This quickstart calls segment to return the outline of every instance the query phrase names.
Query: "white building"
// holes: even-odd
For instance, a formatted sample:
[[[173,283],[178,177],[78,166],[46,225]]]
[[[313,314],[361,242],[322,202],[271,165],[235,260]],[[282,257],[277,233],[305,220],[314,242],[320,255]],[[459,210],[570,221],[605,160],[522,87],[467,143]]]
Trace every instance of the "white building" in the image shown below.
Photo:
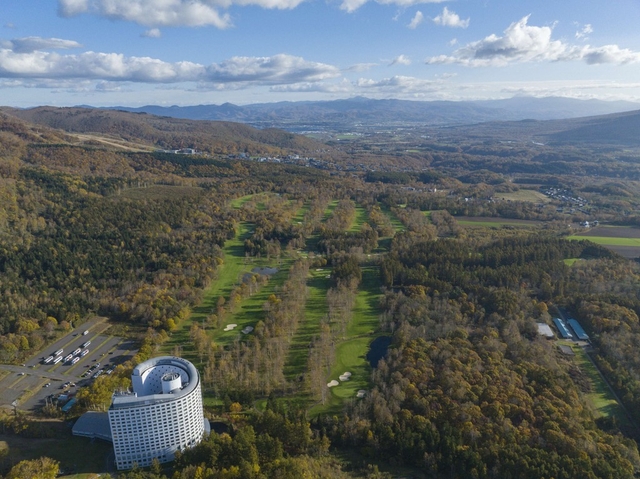
[[[173,460],[176,451],[190,448],[199,443],[205,433],[210,432],[209,423],[203,416],[201,387],[199,375],[194,365],[188,361],[177,357],[164,356],[151,359],[140,364],[132,372],[133,392],[115,393],[108,414],[116,462],[118,470],[129,469],[136,464],[141,467],[149,466],[155,457],[162,463]]]

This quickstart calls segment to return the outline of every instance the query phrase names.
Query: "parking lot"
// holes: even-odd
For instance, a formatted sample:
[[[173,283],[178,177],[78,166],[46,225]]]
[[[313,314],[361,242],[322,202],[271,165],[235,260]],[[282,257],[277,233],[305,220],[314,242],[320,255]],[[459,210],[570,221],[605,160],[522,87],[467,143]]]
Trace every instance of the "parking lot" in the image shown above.
[[[103,319],[97,318],[86,323],[58,340],[22,365],[0,365],[1,376],[0,381],[0,406],[13,406],[20,410],[35,409],[44,405],[47,398],[62,393],[73,396],[78,388],[91,382],[95,374],[107,374],[109,370],[132,357],[135,353],[133,342],[117,337],[104,334],[109,326]],[[62,357],[57,363],[50,362],[45,364],[44,360],[50,356]],[[89,351],[83,356],[81,355],[84,350]],[[72,364],[75,357],[80,358]],[[56,355],[59,350],[64,351]]]

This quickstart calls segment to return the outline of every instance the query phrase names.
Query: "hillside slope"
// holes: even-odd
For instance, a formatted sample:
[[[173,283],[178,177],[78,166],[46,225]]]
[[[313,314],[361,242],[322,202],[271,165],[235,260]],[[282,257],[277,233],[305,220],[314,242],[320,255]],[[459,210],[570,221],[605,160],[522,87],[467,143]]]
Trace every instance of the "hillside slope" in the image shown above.
[[[242,124],[226,122],[197,121],[110,110],[101,110],[85,108],[69,108],[39,107],[25,110],[10,108],[1,108],[2,112],[38,125],[43,125],[73,133],[93,133],[131,141],[144,141],[159,148],[167,149],[192,148],[211,153],[285,154],[290,153],[315,154],[327,149],[325,145],[309,138],[274,129],[259,130]]]

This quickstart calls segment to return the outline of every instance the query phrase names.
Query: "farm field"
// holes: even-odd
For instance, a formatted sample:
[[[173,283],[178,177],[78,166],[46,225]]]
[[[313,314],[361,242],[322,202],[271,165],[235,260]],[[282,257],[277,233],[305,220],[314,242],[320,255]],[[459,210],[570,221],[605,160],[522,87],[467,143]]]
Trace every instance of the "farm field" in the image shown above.
[[[532,220],[525,220],[501,218],[489,217],[474,217],[461,216],[455,217],[456,221],[462,226],[493,227],[499,228],[504,226],[519,227],[539,227],[544,222]]]
[[[522,189],[514,192],[504,193],[497,193],[493,196],[500,199],[510,201],[518,201],[540,203],[547,203],[551,201],[550,198],[536,190]]]
[[[570,236],[569,239],[576,240],[588,240],[606,247],[626,258],[633,258],[640,257],[640,229],[638,228],[623,226],[598,226],[574,235]]]

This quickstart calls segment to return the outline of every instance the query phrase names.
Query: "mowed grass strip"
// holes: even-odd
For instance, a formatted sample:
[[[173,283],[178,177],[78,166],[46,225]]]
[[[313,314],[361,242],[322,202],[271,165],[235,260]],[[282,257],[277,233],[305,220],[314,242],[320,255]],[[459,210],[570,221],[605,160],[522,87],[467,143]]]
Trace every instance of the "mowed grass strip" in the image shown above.
[[[616,246],[629,246],[640,247],[640,238],[618,237],[589,236],[577,235],[567,237],[570,240],[587,240],[597,244],[603,245]]]
[[[356,205],[355,210],[355,217],[350,227],[349,232],[358,232],[361,230],[362,226],[368,219],[368,215],[365,208]]]
[[[325,221],[330,217],[337,206],[339,201],[335,199],[334,198],[327,206],[325,210],[324,215],[323,221]]]
[[[592,386],[592,391],[585,394],[586,399],[593,408],[597,416],[602,417],[615,417],[619,425],[628,424],[628,418],[625,412],[615,398],[612,392],[583,348],[572,344],[570,344],[575,354],[575,361],[582,371],[587,375]]]
[[[235,199],[230,202],[231,206],[236,209],[240,208],[247,202],[252,199],[255,195],[256,194],[250,194]]]
[[[331,272],[331,268],[318,268],[311,271],[307,283],[308,296],[305,305],[304,318],[301,318],[300,323],[291,343],[289,354],[285,368],[285,375],[288,380],[292,380],[299,376],[307,371],[307,364],[310,350],[309,346],[312,342],[314,338],[320,335],[322,318],[327,315],[328,311],[326,300],[327,292],[331,285],[331,279],[327,277]]]
[[[233,311],[226,312],[220,327],[211,329],[210,335],[217,345],[228,346],[236,340],[246,337],[241,331],[247,326],[255,327],[256,322],[264,319],[265,314],[263,309],[263,305],[271,294],[275,294],[288,278],[288,274],[291,263],[291,260],[284,260],[281,265],[277,266],[278,272],[270,277],[269,281],[261,287],[259,291],[248,297],[244,298],[238,307]],[[235,329],[228,331],[224,331],[225,326],[229,324],[237,324]],[[258,265],[254,263],[249,267],[247,272]]]
[[[364,266],[363,271],[363,279],[358,292],[353,312],[353,318],[347,328],[346,339],[338,343],[336,350],[336,361],[327,380],[339,380],[339,376],[349,371],[351,375],[348,381],[341,381],[338,386],[331,388],[326,405],[318,405],[311,409],[311,414],[332,413],[340,411],[344,400],[356,398],[357,391],[361,389],[368,390],[370,386],[371,367],[366,358],[371,343],[375,338],[379,323],[379,304],[381,283],[377,266]]]
[[[302,207],[297,210],[293,219],[294,224],[295,223],[302,223],[304,220],[305,215],[306,215],[309,210],[310,206],[310,202],[306,202]]]
[[[405,230],[405,226],[403,224],[396,215],[392,212],[388,206],[381,206],[381,211],[388,216],[393,227],[396,233],[400,232]]]
[[[193,323],[197,322],[204,326],[212,340],[220,346],[226,346],[246,336],[240,332],[247,326],[253,326],[264,318],[263,305],[271,295],[286,281],[292,260],[283,258],[278,266],[275,259],[270,260],[251,258],[247,261],[244,250],[244,240],[253,233],[253,225],[249,223],[242,223],[235,238],[226,242],[223,250],[225,254],[224,263],[218,267],[218,279],[213,281],[204,294],[203,299],[198,306],[194,307],[189,317],[179,325],[162,348],[164,353],[170,354],[177,348],[181,348],[183,357],[199,365],[200,360],[192,346],[190,330]],[[243,300],[231,310],[229,298],[233,288],[242,281],[242,276],[257,267],[272,267],[278,270],[257,292]],[[225,300],[225,313],[218,327],[206,325],[206,316],[216,312],[218,298],[222,296]],[[223,331],[227,324],[238,324],[232,331]]]

